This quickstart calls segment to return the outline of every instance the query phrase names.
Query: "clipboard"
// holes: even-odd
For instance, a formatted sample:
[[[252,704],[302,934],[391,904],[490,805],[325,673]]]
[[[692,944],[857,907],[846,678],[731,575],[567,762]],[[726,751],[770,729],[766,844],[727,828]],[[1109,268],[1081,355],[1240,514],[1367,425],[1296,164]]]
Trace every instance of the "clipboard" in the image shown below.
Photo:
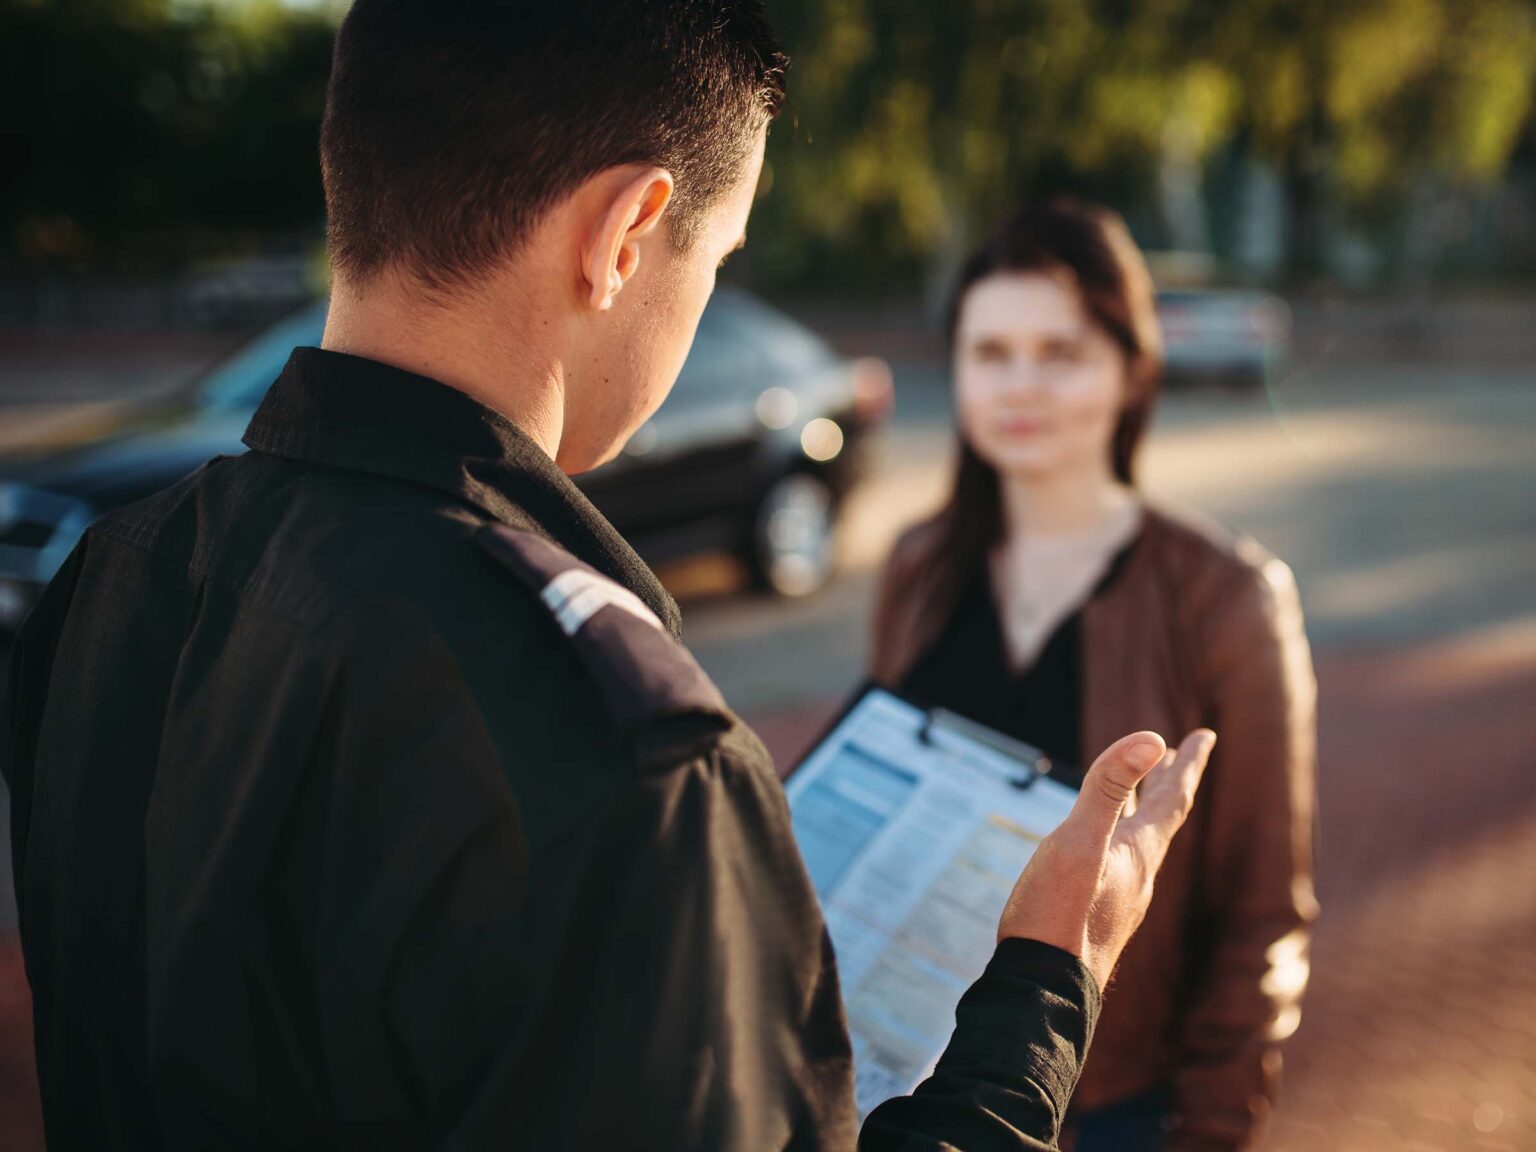
[[[863,688],[788,776],[785,785],[795,835],[820,901],[838,961],[855,1062],[855,1103],[861,1119],[884,1099],[909,1092],[929,1074],[953,1032],[955,1005],[994,953],[998,918],[1015,881],[1040,841],[1064,819],[1078,795],[1039,749],[960,717],[872,685]]]

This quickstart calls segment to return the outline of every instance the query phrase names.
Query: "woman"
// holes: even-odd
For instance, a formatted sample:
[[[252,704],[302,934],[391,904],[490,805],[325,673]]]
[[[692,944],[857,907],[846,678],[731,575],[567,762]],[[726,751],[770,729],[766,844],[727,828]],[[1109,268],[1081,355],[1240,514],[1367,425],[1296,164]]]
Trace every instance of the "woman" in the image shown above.
[[[1316,910],[1312,884],[1315,688],[1296,590],[1289,569],[1254,543],[1174,515],[1148,502],[1135,487],[1135,462],[1158,392],[1162,357],[1150,277],[1122,221],[1106,210],[1057,201],[1022,212],[976,252],[962,270],[949,319],[961,451],[952,491],[941,512],[902,535],[886,568],[877,609],[872,674],[914,698],[958,712],[1039,747],[1061,766],[1083,765],[1122,732],[1145,728],[1175,734],[1210,725],[1220,737],[1191,820],[1173,844],[1147,919],[1120,962],[1071,1111],[1066,1138],[1079,1152],[1240,1148],[1249,1143],[1272,1098],[1279,1066],[1278,1043],[1295,1029],[1307,976],[1307,945]]]

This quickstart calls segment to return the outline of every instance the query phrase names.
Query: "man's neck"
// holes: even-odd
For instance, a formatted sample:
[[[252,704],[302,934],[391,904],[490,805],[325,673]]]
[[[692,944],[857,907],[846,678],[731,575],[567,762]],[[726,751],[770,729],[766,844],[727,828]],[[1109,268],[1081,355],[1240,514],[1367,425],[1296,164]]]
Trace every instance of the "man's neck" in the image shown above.
[[[430,302],[400,276],[386,271],[359,289],[338,276],[333,288],[322,345],[329,350],[360,356],[424,376],[458,390],[505,416],[555,460],[564,428],[565,378],[560,356],[551,337],[555,322],[538,314],[538,303],[515,290],[483,292],[446,302]],[[523,307],[492,308],[488,300],[507,300]]]

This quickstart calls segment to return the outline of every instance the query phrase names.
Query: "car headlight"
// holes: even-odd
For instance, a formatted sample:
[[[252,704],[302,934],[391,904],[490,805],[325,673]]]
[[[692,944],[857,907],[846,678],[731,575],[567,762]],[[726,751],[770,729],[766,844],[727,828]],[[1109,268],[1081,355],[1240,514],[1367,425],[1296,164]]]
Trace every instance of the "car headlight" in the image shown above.
[[[819,463],[829,462],[838,456],[843,449],[845,438],[842,429],[834,420],[824,417],[819,417],[808,422],[802,430],[800,439],[802,450],[807,457]]]

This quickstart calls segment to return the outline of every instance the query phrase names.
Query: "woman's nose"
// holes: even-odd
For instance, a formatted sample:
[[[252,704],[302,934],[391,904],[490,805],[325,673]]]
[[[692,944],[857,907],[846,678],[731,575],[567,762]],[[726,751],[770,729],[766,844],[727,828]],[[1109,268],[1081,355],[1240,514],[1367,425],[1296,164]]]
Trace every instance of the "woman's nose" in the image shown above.
[[[1048,390],[1050,383],[1048,371],[1038,361],[1027,358],[1019,358],[1012,361],[1003,375],[1004,390],[1010,394],[1030,395]]]

